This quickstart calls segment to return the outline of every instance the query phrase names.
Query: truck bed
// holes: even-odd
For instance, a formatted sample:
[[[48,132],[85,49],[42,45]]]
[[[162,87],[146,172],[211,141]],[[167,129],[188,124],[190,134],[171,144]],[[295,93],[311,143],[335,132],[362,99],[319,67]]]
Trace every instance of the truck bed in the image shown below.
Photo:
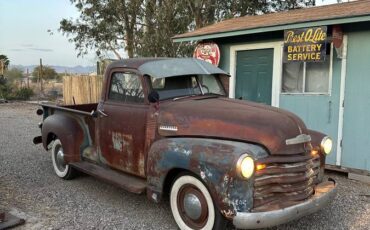
[[[92,103],[94,104],[87,104],[73,105],[59,106],[63,108],[68,108],[70,109],[82,111],[92,113],[90,112],[97,109],[97,105],[99,104],[96,103]]]
[[[49,104],[41,104],[41,105],[44,109],[47,108],[53,110],[59,110],[86,115],[92,115],[91,113],[97,109],[97,103],[92,103],[94,104],[87,104],[73,105],[69,105],[61,106]],[[55,112],[51,111],[51,115],[52,114]]]

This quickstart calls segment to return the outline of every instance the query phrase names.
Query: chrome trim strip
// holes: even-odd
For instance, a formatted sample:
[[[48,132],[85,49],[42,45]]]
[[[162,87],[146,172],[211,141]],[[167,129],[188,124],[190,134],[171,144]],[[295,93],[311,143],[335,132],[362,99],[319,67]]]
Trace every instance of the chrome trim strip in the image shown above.
[[[295,137],[296,138],[286,139],[286,145],[291,145],[303,143],[310,142],[311,140],[311,136],[306,134],[301,134]]]
[[[177,126],[164,125],[160,125],[159,128],[160,130],[169,131],[174,131],[174,132],[178,131],[178,130]]]
[[[260,212],[249,213],[245,212],[238,212],[234,218],[233,223],[236,228],[245,229],[252,229],[265,228],[274,226],[289,222],[302,217],[316,212],[325,207],[335,198],[337,191],[337,187],[334,181],[328,181],[320,184],[315,187],[315,194],[308,200],[299,204],[282,209],[272,211]]]

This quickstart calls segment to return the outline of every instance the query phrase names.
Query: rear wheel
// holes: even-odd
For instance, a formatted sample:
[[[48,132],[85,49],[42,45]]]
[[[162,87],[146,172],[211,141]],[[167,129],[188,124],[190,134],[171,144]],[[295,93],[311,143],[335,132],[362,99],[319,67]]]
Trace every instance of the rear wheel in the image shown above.
[[[67,180],[72,179],[76,176],[76,170],[69,165],[64,163],[64,152],[62,144],[60,140],[56,139],[53,144],[52,147],[51,153],[52,157],[52,161],[54,170],[58,177],[62,178]]]
[[[200,180],[193,176],[185,174],[186,175],[180,175],[175,181],[172,186],[170,194],[170,202],[172,213],[177,224],[181,230],[200,229],[208,230],[215,229],[224,229],[227,222],[226,220],[215,206],[211,196],[207,188]]]

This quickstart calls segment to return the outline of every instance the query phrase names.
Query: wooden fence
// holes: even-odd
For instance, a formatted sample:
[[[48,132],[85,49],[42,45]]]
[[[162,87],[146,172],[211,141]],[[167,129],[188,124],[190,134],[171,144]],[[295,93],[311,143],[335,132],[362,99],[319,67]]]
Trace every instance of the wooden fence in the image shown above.
[[[102,76],[63,76],[63,92],[64,104],[67,105],[79,104],[98,103],[100,99],[101,95],[102,87]]]

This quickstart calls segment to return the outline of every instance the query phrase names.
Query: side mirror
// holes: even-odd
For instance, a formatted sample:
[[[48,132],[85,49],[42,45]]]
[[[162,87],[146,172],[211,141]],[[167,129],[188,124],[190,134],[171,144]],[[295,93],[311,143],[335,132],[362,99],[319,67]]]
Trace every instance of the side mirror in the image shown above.
[[[148,101],[151,103],[155,103],[159,102],[160,97],[159,96],[158,92],[156,91],[151,91],[148,96]]]

